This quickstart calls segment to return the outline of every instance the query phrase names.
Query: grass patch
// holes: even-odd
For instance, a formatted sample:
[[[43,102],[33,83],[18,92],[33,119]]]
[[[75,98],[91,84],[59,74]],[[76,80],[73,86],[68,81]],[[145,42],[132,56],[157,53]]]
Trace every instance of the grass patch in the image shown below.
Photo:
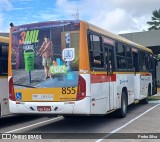
[[[160,100],[160,96],[151,96],[150,95],[149,100]]]

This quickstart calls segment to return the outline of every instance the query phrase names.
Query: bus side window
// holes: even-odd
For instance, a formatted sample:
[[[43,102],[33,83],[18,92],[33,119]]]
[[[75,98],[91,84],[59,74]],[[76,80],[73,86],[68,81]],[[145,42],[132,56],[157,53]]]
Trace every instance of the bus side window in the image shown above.
[[[6,75],[8,72],[8,46],[6,45],[2,45],[1,43],[0,48],[0,66],[1,66],[0,70],[0,74],[2,75]]]
[[[145,71],[147,68],[146,69],[145,56],[145,52],[140,51],[139,54],[139,66],[141,71]]]
[[[124,70],[125,70],[127,66],[126,65],[125,51],[125,46],[121,43],[117,43],[116,46],[116,52],[117,64],[117,68],[121,70],[121,69]]]
[[[102,43],[101,45],[102,40],[101,42],[101,37],[98,36],[93,34],[89,34],[88,39],[89,39],[89,43],[90,59],[91,67],[94,68],[94,67],[97,68],[104,68],[103,54]]]

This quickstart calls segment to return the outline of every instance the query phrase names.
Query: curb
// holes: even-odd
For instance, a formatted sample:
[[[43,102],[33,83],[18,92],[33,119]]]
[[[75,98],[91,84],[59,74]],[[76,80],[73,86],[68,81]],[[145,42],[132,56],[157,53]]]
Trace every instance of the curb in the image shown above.
[[[160,104],[160,100],[152,100],[154,101],[149,101],[149,103],[153,103]]]

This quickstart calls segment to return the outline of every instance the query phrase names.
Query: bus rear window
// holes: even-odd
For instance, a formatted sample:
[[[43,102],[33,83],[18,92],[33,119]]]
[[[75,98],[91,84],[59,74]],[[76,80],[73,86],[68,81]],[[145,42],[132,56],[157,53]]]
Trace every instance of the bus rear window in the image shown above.
[[[67,21],[63,22],[59,21],[57,22],[53,22],[41,23],[37,23],[33,24],[14,27],[18,30],[12,32],[12,65],[14,80],[14,84],[21,86],[28,86],[41,88],[54,87],[65,87],[76,86],[78,85],[79,49],[79,23],[75,25],[75,23]]]

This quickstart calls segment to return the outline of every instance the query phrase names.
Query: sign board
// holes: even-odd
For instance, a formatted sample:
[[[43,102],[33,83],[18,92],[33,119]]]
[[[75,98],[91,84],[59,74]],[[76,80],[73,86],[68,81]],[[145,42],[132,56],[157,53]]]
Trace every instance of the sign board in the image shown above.
[[[73,48],[65,48],[62,52],[62,57],[64,61],[73,61],[75,58],[75,49]]]

